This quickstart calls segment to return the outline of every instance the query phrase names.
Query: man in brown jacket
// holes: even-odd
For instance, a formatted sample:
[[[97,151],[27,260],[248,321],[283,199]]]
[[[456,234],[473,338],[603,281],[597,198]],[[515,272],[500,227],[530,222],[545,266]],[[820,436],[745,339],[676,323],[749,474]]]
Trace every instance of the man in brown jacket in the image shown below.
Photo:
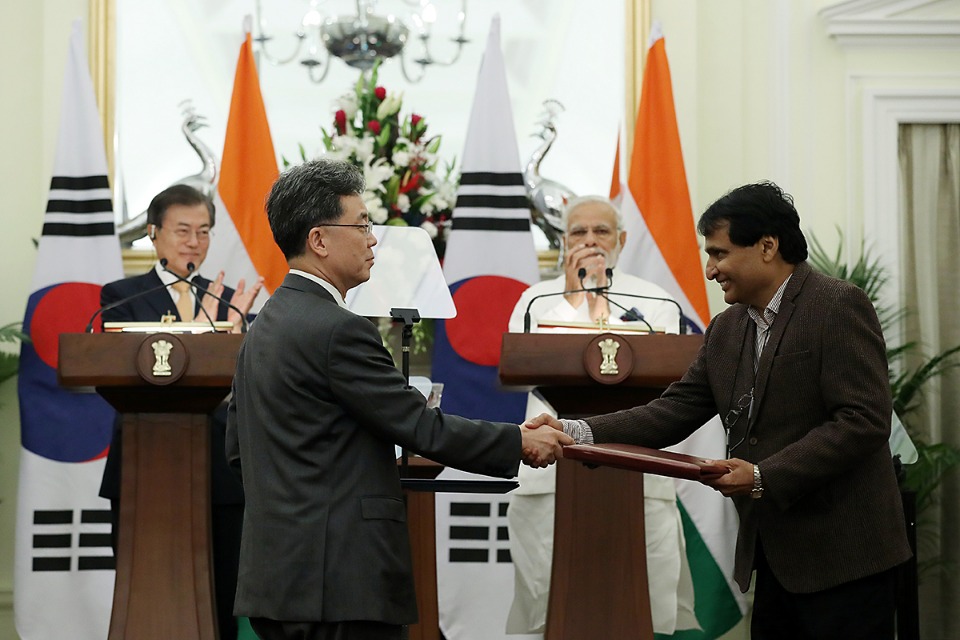
[[[581,421],[557,420],[543,414],[530,423],[561,428],[580,442],[620,442],[662,448],[683,440],[715,414],[722,416],[727,433],[729,474],[708,483],[734,500],[740,517],[734,577],[745,593],[756,570],[755,598],[751,634],[753,639],[892,639],[894,635],[895,589],[894,568],[911,557],[888,443],[892,410],[884,340],[874,308],[860,288],[816,272],[806,263],[807,247],[791,197],[770,182],[736,188],[709,207],[699,220],[698,231],[705,237],[706,277],[722,286],[725,301],[732,306],[711,321],[699,354],[681,380],[671,385],[660,398],[644,406]]]

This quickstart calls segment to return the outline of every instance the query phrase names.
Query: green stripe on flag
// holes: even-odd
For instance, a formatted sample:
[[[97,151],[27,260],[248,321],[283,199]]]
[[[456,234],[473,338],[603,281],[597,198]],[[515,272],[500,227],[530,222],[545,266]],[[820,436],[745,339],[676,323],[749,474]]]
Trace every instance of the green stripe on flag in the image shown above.
[[[655,634],[656,640],[714,640],[733,628],[743,616],[735,596],[731,591],[728,583],[679,498],[677,502],[679,508],[686,540],[687,556],[692,575],[695,597],[695,613],[703,630],[680,630],[671,635]]]

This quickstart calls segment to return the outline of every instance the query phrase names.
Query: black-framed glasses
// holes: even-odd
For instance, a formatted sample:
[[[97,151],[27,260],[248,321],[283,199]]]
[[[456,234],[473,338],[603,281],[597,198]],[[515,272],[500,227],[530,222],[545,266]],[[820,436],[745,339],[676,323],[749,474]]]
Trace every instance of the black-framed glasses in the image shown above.
[[[355,224],[327,223],[322,223],[315,226],[340,227],[349,227],[361,229],[363,230],[365,236],[368,236],[372,233],[373,223],[369,221],[365,223]]]
[[[748,419],[751,413],[754,396],[754,389],[752,386],[749,391],[741,396],[734,408],[729,410],[723,420],[723,423],[726,434],[727,456],[729,459],[731,452],[742,444],[746,438],[746,433],[737,443],[732,446],[730,444],[730,435],[733,427],[738,421],[744,410],[748,410]]]

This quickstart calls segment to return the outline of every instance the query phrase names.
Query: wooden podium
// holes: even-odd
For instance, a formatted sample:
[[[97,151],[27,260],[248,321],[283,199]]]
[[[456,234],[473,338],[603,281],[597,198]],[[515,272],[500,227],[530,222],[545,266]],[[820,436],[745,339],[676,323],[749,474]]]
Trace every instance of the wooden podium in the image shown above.
[[[234,334],[100,333],[94,334],[65,334],[60,337],[58,375],[62,386],[92,387],[122,414],[123,439],[120,520],[115,590],[108,638],[211,640],[218,638],[210,548],[209,434],[208,415],[230,392],[237,355],[243,336]]]
[[[545,640],[571,638],[652,639],[644,531],[643,472],[692,479],[722,471],[709,462],[693,457],[624,445],[566,447],[564,460],[558,462],[553,564]],[[702,345],[702,336],[586,334],[510,334],[503,335],[499,377],[503,385],[538,390],[564,418],[581,417],[641,405],[657,397],[669,384],[682,376]],[[596,468],[585,468],[583,461]]]

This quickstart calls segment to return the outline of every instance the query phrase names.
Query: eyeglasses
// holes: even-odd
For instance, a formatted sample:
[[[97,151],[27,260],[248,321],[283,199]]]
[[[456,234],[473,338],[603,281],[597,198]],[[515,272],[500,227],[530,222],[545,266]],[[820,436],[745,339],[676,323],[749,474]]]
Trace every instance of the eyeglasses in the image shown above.
[[[589,231],[592,231],[594,236],[600,239],[606,239],[612,237],[616,231],[607,226],[598,226],[592,228],[578,227],[574,227],[567,232],[567,236],[574,241],[578,241],[584,239]]]
[[[723,423],[726,434],[727,456],[729,459],[731,452],[742,444],[746,438],[746,432],[739,442],[731,446],[730,443],[730,435],[732,428],[737,422],[745,409],[751,409],[748,412],[748,419],[752,410],[752,406],[754,397],[754,388],[751,388],[748,392],[742,395],[734,408],[729,410],[723,420]]]
[[[322,223],[315,226],[340,227],[350,227],[355,228],[362,229],[365,236],[369,236],[372,232],[373,226],[372,222],[368,221],[368,222],[361,224],[350,224],[328,223]]]
[[[180,241],[187,241],[195,234],[198,241],[201,242],[208,242],[213,235],[213,231],[209,228],[193,229],[185,227],[177,227],[170,230]],[[157,229],[163,229],[163,225],[157,225]]]

